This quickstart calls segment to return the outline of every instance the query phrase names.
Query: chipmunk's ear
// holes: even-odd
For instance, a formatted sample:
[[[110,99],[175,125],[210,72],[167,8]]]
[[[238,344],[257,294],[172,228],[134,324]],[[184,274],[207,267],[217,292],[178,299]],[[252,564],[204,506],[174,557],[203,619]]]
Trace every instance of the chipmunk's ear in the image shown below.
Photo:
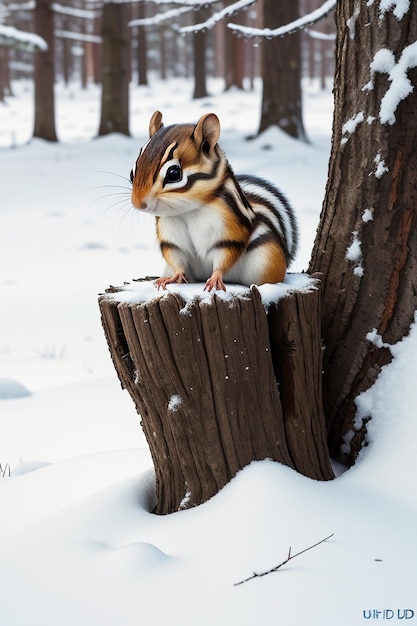
[[[220,136],[220,123],[218,117],[213,113],[207,113],[201,117],[196,126],[193,134],[197,145],[202,147],[203,151],[208,155],[212,153],[214,148],[218,141]]]
[[[149,135],[150,139],[163,125],[162,120],[162,113],[159,111],[155,111],[152,116],[149,123]]]

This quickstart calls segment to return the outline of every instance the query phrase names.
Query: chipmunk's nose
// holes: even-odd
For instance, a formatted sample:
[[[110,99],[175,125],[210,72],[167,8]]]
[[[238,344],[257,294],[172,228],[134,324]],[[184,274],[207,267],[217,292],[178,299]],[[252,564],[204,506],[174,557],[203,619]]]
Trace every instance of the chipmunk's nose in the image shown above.
[[[146,201],[145,200],[141,198],[139,194],[135,193],[135,190],[133,190],[131,196],[131,200],[132,204],[136,209],[141,210],[146,210],[148,205]]]

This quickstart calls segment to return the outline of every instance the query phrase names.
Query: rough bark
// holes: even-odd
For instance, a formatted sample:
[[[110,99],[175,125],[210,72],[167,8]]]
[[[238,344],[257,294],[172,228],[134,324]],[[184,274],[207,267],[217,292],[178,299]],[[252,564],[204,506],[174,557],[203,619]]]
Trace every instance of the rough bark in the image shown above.
[[[329,476],[329,463],[326,428],[322,404],[322,367],[320,311],[320,292],[317,290],[308,294],[301,292],[293,292],[290,297],[281,299],[278,305],[270,307],[268,313],[269,334],[271,345],[271,351],[276,380],[279,386],[280,400],[284,417],[287,443],[294,465],[300,473],[310,477]],[[317,471],[317,462],[321,470]]]
[[[36,0],[34,12],[34,24],[35,32],[45,40],[49,48],[45,51],[39,51],[35,53],[34,63],[35,103],[34,136],[52,142],[57,142],[57,137],[55,127],[54,79],[54,20],[51,0]]]
[[[282,38],[273,38],[263,42],[263,90],[259,133],[274,125],[279,126],[284,132],[298,139],[306,139],[302,116],[301,74],[301,34],[297,32]],[[264,0],[264,27],[274,28],[287,24],[300,17],[298,0]]]
[[[129,79],[130,73],[129,64],[127,24],[128,20],[127,7],[126,3],[104,3],[102,11],[102,82],[101,117],[98,136],[114,133],[129,135]]]
[[[336,11],[337,41],[335,87],[335,106],[331,157],[326,194],[309,270],[321,273],[323,282],[323,336],[325,344],[323,394],[331,454],[353,463],[366,437],[365,423],[355,423],[355,398],[373,383],[382,367],[392,358],[389,349],[381,344],[393,344],[407,334],[417,306],[417,252],[416,205],[417,162],[415,113],[417,109],[417,69],[410,69],[407,75],[415,89],[395,108],[395,119],[386,120],[381,111],[381,101],[392,84],[386,73],[370,73],[370,65],[376,53],[382,49],[392,50],[397,64],[404,49],[417,40],[417,13],[411,9],[399,19],[393,14],[394,4],[381,16],[379,3],[359,3],[353,0],[339,0]],[[380,336],[380,342],[368,340],[374,328]]]
[[[328,455],[320,392],[321,352],[318,290],[286,298],[273,311],[268,319],[258,291],[252,287],[249,297],[234,296],[227,301],[214,297],[209,304],[198,299],[186,304],[180,296],[171,294],[139,304],[120,304],[115,298],[104,295],[99,299],[103,325],[115,367],[122,384],[129,392],[139,413],[155,466],[157,493],[157,513],[166,514],[204,502],[214,495],[241,469],[254,460],[273,459],[317,480],[330,480],[333,476]],[[279,393],[274,370],[280,383]]]

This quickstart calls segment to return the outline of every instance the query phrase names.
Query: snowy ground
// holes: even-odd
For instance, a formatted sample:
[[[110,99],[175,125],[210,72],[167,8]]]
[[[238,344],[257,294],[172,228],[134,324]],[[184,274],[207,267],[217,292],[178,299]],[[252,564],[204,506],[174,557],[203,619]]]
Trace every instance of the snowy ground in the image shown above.
[[[415,372],[417,331],[393,348],[395,359],[360,402],[360,410],[371,414],[370,443],[354,468],[327,484],[315,482],[268,460],[246,468],[211,501],[195,509],[160,518],[150,514],[154,499],[152,464],[133,404],[116,379],[100,324],[97,295],[110,285],[148,274],[157,275],[162,265],[155,245],[152,219],[130,209],[128,174],[147,133],[149,115],[159,107],[167,123],[196,120],[202,112],[215,111],[223,124],[222,144],[236,172],[256,173],[272,180],[284,190],[299,214],[302,246],[292,271],[306,269],[318,220],[326,180],[331,124],[332,95],[305,84],[305,122],[311,144],[301,144],[272,129],[252,142],[245,139],[256,131],[259,117],[259,93],[222,93],[220,83],[211,83],[212,97],[192,102],[192,87],[181,79],[132,90],[131,139],[119,136],[94,139],[98,126],[99,93],[94,89],[58,88],[57,130],[62,143],[55,145],[30,140],[33,113],[31,84],[15,85],[16,96],[0,107],[0,290],[0,462],[4,480],[0,480],[0,626],[131,626],[139,624],[181,626],[256,626],[355,626],[378,619],[417,621],[416,465],[413,453],[417,433]],[[276,573],[237,586],[233,583],[285,561],[291,545],[293,554],[334,533],[331,539],[291,561]]]

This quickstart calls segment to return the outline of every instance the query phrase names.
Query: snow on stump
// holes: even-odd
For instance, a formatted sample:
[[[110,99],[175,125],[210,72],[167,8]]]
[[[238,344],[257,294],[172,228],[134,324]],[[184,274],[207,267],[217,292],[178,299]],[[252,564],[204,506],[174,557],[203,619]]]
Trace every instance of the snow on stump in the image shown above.
[[[103,326],[115,368],[123,387],[128,390],[140,415],[155,467],[157,499],[156,514],[166,514],[201,504],[213,496],[241,469],[254,460],[272,459],[288,466],[313,479],[326,480],[333,478],[326,442],[326,432],[321,400],[321,375],[320,294],[317,282],[304,275],[290,275],[284,284],[249,288],[229,284],[227,292],[207,294],[201,285],[171,285],[167,291],[156,291],[152,281],[144,279],[119,287],[110,287],[99,298]]]

